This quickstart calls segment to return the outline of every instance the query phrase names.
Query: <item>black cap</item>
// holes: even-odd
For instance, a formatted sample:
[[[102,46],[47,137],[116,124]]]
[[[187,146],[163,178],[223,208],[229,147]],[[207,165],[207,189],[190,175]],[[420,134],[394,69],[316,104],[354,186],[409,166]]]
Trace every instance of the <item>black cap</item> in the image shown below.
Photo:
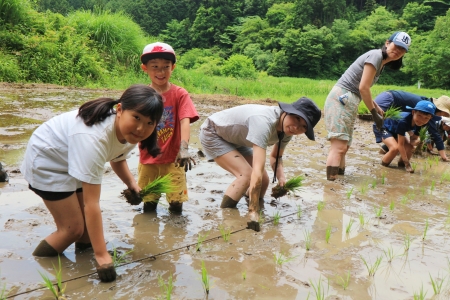
[[[313,128],[317,124],[321,117],[321,111],[314,102],[310,99],[306,97],[302,97],[294,103],[290,104],[279,102],[279,106],[284,112],[297,115],[301,117],[306,121],[307,125],[307,130],[305,134],[311,140],[315,140]]]

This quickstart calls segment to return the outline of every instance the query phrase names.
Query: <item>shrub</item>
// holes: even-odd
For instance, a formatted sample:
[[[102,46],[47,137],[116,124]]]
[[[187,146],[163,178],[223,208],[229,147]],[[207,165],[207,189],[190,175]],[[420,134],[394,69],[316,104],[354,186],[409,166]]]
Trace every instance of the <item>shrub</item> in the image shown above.
[[[256,70],[251,59],[243,55],[235,54],[230,57],[224,64],[221,71],[222,75],[232,77],[238,78],[255,79],[257,78]]]
[[[0,51],[0,82],[17,82],[22,80],[22,71],[20,70],[18,62],[15,56],[6,54]]]

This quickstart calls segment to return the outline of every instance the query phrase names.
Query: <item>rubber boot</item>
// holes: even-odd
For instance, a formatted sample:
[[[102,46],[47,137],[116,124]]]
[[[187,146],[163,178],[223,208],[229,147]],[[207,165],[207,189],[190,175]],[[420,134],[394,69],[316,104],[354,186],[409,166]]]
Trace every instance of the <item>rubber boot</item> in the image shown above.
[[[341,168],[339,167],[338,171],[338,175],[345,175],[345,167]]]
[[[397,164],[399,168],[404,168],[405,166],[405,164],[401,158],[399,159]]]
[[[381,160],[381,165],[385,167],[389,167],[390,163],[386,163],[382,161]]]
[[[326,170],[327,176],[327,180],[332,181],[334,181],[337,177],[339,171],[339,167],[338,166],[332,167],[334,166],[327,166]]]
[[[181,213],[183,209],[183,203],[178,201],[173,201],[169,203],[169,211],[172,212],[177,213]]]
[[[78,250],[82,251],[87,249],[92,248],[92,244],[90,243],[75,242],[75,249]]]
[[[40,257],[51,257],[58,256],[60,253],[56,250],[44,239],[40,243],[35,249],[32,255]]]
[[[156,210],[158,204],[158,200],[154,201],[144,202],[143,209],[144,212],[152,212]]]
[[[239,201],[236,201],[234,200],[230,197],[224,194],[222,202],[220,207],[223,208],[236,208],[237,205]]]

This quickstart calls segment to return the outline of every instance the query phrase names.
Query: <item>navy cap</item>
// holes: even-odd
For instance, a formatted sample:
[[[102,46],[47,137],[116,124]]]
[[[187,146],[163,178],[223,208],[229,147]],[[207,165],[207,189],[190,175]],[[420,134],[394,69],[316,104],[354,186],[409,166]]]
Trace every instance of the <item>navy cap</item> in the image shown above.
[[[317,124],[321,117],[321,111],[314,102],[310,99],[306,97],[302,97],[295,102],[291,104],[279,102],[279,107],[285,112],[290,114],[294,114],[299,116],[305,120],[307,124],[307,130],[305,134],[311,140],[315,140],[313,128]]]

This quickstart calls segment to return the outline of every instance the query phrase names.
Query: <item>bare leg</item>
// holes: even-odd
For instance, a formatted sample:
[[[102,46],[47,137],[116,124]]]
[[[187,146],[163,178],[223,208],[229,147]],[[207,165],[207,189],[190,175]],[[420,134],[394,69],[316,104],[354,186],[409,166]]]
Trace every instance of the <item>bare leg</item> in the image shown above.
[[[45,238],[46,242],[59,253],[61,253],[69,246],[76,241],[81,239],[85,240],[86,236],[84,234],[85,223],[81,206],[79,200],[75,192],[70,196],[62,200],[52,201],[44,200],[45,205],[46,205],[53,217],[57,228],[55,232]],[[89,237],[87,235],[87,241],[89,241]]]
[[[327,179],[332,181],[336,179],[339,169],[339,167],[344,168],[345,166],[345,156],[349,148],[348,141],[336,139],[331,139],[330,141],[331,145],[327,159],[326,165],[327,167]]]
[[[395,138],[393,137],[389,137],[387,138],[382,140],[384,144],[388,147],[389,151],[382,157],[382,161],[381,164],[384,166],[388,166],[396,156],[398,153],[398,144]]]
[[[215,158],[216,163],[221,167],[234,175],[236,178],[230,185],[225,192],[225,196],[227,196],[233,200],[238,202],[248,189],[250,183],[250,179],[252,171],[251,167],[245,158],[236,150],[234,150],[219,157]]]

